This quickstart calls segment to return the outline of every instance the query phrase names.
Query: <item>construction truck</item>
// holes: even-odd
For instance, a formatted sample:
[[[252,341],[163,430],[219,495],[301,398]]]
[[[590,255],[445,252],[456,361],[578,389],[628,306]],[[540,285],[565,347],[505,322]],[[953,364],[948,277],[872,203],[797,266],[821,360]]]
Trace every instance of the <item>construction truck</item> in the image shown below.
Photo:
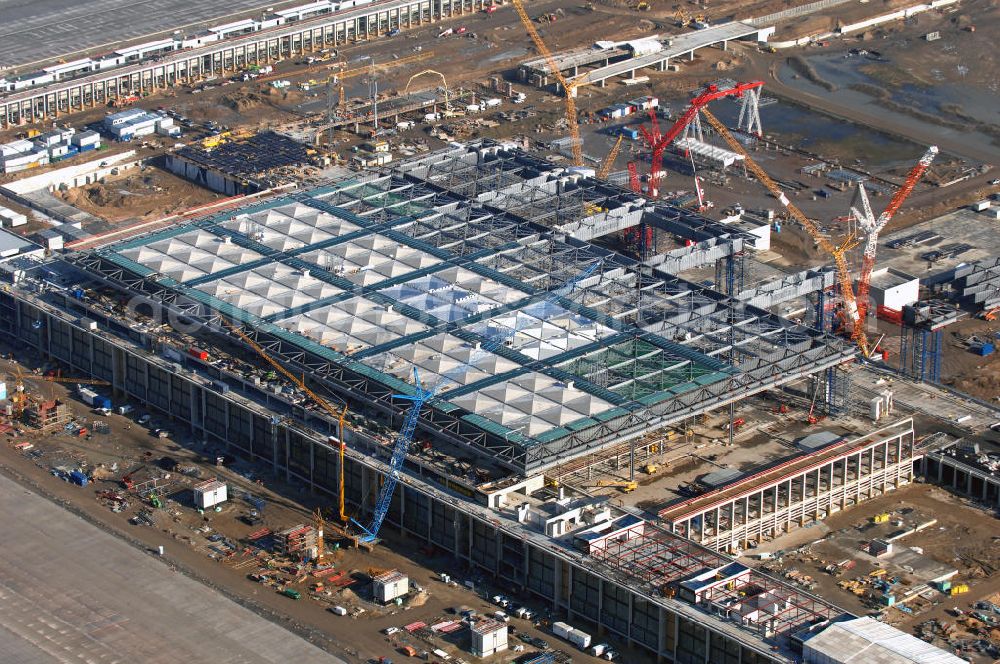
[[[128,95],[117,97],[111,100],[108,105],[113,108],[122,108],[127,107],[139,101],[141,97],[134,95]]]

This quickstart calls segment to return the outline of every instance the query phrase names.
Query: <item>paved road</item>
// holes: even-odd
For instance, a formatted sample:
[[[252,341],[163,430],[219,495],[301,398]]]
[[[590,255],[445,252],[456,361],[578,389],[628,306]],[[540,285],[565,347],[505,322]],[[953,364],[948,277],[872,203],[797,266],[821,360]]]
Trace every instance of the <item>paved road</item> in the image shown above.
[[[56,58],[69,54],[70,58],[81,57],[83,51],[111,51],[126,42],[187,27],[196,29],[229,22],[225,18],[295,4],[287,0],[229,0],[223,3],[193,0],[0,0],[0,67],[14,67]]]
[[[43,498],[0,475],[0,507],[4,532],[0,555],[0,660],[4,664],[97,663],[189,664],[208,661],[216,664],[345,663],[233,602]]]

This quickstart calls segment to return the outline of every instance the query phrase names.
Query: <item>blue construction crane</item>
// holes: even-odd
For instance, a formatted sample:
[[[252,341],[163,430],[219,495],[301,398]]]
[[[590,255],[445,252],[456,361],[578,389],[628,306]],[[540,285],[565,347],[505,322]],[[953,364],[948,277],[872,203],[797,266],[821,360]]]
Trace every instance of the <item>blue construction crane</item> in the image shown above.
[[[492,335],[488,341],[482,345],[478,353],[466,363],[446,373],[432,390],[425,389],[421,383],[417,369],[413,368],[415,391],[413,395],[395,394],[394,398],[411,401],[412,405],[407,413],[402,427],[395,440],[389,464],[389,471],[381,488],[370,524],[366,527],[353,518],[350,520],[365,533],[360,537],[361,541],[368,543],[377,539],[378,533],[390,507],[392,497],[423,406],[434,397],[440,387],[446,383],[454,381],[455,376],[463,372],[484,356],[498,349],[509,340],[514,338],[520,329],[517,323],[512,327]],[[594,273],[604,261],[598,259],[585,270],[553,291],[543,300],[536,305],[544,316],[549,305],[572,292],[579,283]]]

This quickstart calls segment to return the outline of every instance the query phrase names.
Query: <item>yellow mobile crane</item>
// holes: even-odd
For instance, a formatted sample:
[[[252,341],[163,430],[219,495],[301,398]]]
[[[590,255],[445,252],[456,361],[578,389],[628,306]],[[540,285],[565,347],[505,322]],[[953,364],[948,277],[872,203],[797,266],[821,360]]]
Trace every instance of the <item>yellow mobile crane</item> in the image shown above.
[[[273,358],[258,344],[235,325],[222,318],[223,325],[232,332],[249,346],[278,372],[300,389],[324,410],[337,420],[338,424],[339,456],[340,463],[339,472],[339,515],[341,520],[346,522],[348,518],[345,511],[344,484],[344,466],[345,448],[344,433],[346,425],[347,404],[339,411],[312,390],[298,377]]]
[[[12,408],[12,413],[15,418],[21,417],[27,404],[27,396],[25,392],[24,379],[58,383],[69,383],[85,385],[98,385],[107,386],[112,384],[108,381],[97,379],[67,378],[59,376],[26,376],[19,365],[14,365],[13,371],[14,379],[14,392],[10,397]]]
[[[550,70],[564,90],[565,96],[564,102],[567,123],[572,145],[573,162],[575,166],[584,166],[583,155],[575,98],[577,89],[582,83],[568,80],[564,77],[554,57],[538,33],[521,0],[512,0],[519,17],[540,55],[544,57]]]

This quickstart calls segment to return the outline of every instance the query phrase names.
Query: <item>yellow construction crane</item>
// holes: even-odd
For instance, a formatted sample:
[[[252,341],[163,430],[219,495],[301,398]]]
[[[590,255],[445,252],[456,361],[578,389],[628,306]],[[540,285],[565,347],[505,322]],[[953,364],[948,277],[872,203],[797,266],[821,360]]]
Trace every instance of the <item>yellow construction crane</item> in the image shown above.
[[[449,91],[447,82],[445,76],[436,70],[426,69],[411,76],[408,80],[403,93],[405,95],[407,94],[411,83],[417,78],[426,75],[434,75],[440,78],[443,84],[445,100],[445,108],[446,112],[451,111],[449,96]]]
[[[318,405],[338,421],[338,433],[340,464],[339,475],[339,503],[340,517],[343,521],[347,521],[345,510],[344,487],[344,464],[345,448],[344,433],[346,425],[347,404],[339,412],[325,400],[305,385],[302,379],[294,374],[273,358],[258,344],[235,325],[224,319],[221,319],[225,327],[231,331],[249,346],[278,372],[300,389]]]
[[[600,166],[596,173],[596,177],[599,179],[606,179],[608,176],[620,151],[624,138],[624,134],[619,134],[618,139]]]
[[[13,369],[14,381],[14,391],[10,398],[12,406],[12,412],[15,418],[20,417],[26,407],[27,399],[24,383],[25,375],[20,366],[15,364]],[[27,377],[31,380],[59,383],[68,383],[88,385],[101,385],[106,386],[112,384],[106,380],[94,379],[72,378],[57,376],[32,376]]]
[[[709,123],[726,142],[733,151],[743,156],[745,165],[754,175],[786,209],[793,219],[803,226],[819,247],[834,257],[841,294],[848,312],[857,312],[857,303],[853,288],[853,280],[847,258],[847,252],[859,244],[854,234],[849,234],[841,245],[835,246],[812,221],[807,217],[791,202],[778,186],[752,158],[744,147],[712,113],[703,107],[701,112]],[[863,335],[856,340],[864,356],[869,357],[868,339]],[[848,316],[852,321],[854,316]]]
[[[577,88],[581,86],[582,82],[570,81],[565,78],[560,70],[557,62],[537,31],[521,0],[511,0],[528,34],[540,55],[544,57],[552,74],[563,88],[565,96],[564,100],[567,124],[572,144],[573,161],[575,166],[584,166],[583,153],[575,100]]]

